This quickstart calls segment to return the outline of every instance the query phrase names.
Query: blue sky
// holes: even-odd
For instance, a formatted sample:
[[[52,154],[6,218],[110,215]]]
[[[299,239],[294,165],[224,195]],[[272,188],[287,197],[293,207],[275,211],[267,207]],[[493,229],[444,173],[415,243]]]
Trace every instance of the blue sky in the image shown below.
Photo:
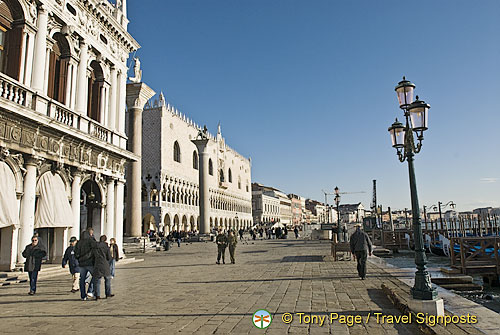
[[[483,206],[500,206],[499,104],[500,75],[500,0],[405,1],[235,0],[128,0],[129,31],[142,46],[138,53],[143,71],[143,81],[158,92],[163,91],[167,101],[201,125],[206,124],[214,134],[219,121],[228,144],[252,160],[252,180],[303,196],[323,200],[322,189],[332,190],[336,185],[343,191],[365,191],[366,194],[344,195],[342,202],[362,201],[368,208],[371,201],[372,180],[377,179],[379,204],[396,208],[410,207],[407,164],[399,162],[391,145],[387,130],[396,117],[402,117],[393,88],[404,75],[417,85],[416,93],[431,106],[423,149],[416,157],[415,165],[421,206],[453,200],[461,211]]]

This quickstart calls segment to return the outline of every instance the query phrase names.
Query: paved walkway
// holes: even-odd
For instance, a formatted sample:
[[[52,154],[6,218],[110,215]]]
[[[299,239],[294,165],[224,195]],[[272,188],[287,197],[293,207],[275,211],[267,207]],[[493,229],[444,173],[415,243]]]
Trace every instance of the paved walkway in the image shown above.
[[[143,255],[144,262],[130,264],[117,268],[116,277],[113,281],[114,298],[100,301],[80,301],[78,293],[71,295],[70,275],[43,280],[39,284],[38,293],[34,296],[27,296],[28,285],[22,284],[0,289],[0,334],[6,334],[178,334],[288,334],[417,334],[419,330],[413,325],[381,324],[374,321],[373,312],[381,312],[387,315],[401,315],[393,306],[381,290],[381,283],[395,281],[386,272],[370,263],[367,281],[356,278],[355,262],[332,262],[328,242],[284,240],[270,240],[238,245],[235,265],[215,265],[216,248],[214,243],[196,243],[174,247],[170,251]],[[265,330],[258,329],[252,325],[252,315],[259,309],[267,309],[273,316],[273,323]],[[338,312],[341,317],[360,315],[365,319],[371,312],[372,318],[368,321],[351,327],[328,319],[331,312]],[[296,312],[327,316],[323,325],[299,323]],[[293,323],[285,324],[282,320],[283,313],[295,313]]]

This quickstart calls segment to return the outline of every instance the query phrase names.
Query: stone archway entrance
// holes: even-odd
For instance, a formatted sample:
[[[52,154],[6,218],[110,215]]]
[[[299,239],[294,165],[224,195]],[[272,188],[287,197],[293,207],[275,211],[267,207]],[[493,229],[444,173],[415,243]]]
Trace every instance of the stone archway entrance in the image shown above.
[[[93,180],[88,180],[81,186],[80,223],[80,232],[90,227],[94,228],[94,235],[97,241],[103,232],[102,229],[102,203],[103,197],[99,185]]]
[[[171,220],[169,214],[166,214],[164,218],[164,234],[167,235],[171,232]]]
[[[148,231],[155,231],[157,230],[156,225],[156,220],[154,216],[151,214],[149,213],[145,215],[142,221],[142,230],[143,234],[147,234]]]

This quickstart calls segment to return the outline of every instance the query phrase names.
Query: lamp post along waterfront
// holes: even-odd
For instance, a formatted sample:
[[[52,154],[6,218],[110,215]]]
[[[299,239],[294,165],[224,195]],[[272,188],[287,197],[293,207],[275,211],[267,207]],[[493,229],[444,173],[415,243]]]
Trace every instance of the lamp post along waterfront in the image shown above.
[[[421,223],[414,164],[414,156],[421,151],[423,136],[423,132],[427,129],[428,121],[427,114],[430,106],[423,101],[419,100],[418,95],[413,102],[413,96],[415,85],[404,78],[395,88],[399,102],[400,107],[404,112],[406,124],[404,125],[397,120],[388,129],[390,133],[393,147],[397,150],[397,154],[400,162],[407,161],[408,165],[409,179],[412,210],[413,229],[415,245],[415,262],[417,270],[415,274],[415,283],[411,290],[412,298],[418,300],[433,300],[437,298],[437,290],[432,286],[430,276],[426,268],[427,260],[425,253]],[[417,144],[415,141],[413,131],[417,137]]]
[[[341,232],[341,227],[340,229],[341,223],[341,217],[339,207],[340,201],[340,197],[339,188],[337,187],[336,186],[334,190],[335,192],[335,200],[337,211],[337,217],[338,215],[337,222],[337,243],[340,242]]]

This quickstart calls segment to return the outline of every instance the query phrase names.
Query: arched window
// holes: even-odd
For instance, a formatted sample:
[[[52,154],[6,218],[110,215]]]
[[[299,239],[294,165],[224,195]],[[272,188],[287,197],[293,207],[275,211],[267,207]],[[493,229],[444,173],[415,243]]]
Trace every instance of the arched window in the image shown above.
[[[238,177],[238,189],[241,189],[241,179],[242,178]]]
[[[224,176],[224,172],[223,169],[220,169],[220,173],[219,178],[220,178],[220,182],[224,182],[225,180]]]
[[[209,167],[208,165],[209,172],[209,175],[213,176],[213,166],[212,161],[213,160],[209,159],[209,165],[208,163]]]
[[[65,104],[65,99],[67,82],[70,51],[68,43],[62,34],[56,33],[53,37],[56,42],[54,43],[50,52],[49,59],[48,85],[48,89],[47,93],[49,97]]]
[[[231,184],[232,182],[232,173],[230,167],[228,170],[228,180]]]
[[[181,153],[179,144],[176,140],[174,143],[173,152],[173,157],[174,161],[179,162],[180,164],[181,160]]]
[[[193,151],[193,169],[199,170],[198,169],[198,155],[196,151],[197,150]]]
[[[24,22],[23,11],[18,1],[0,1],[0,72],[1,72],[19,81],[19,76],[21,63],[22,47],[22,38],[23,26],[19,25],[15,26],[12,24],[15,22]]]
[[[88,82],[88,100],[87,113],[90,118],[99,122],[101,122],[101,96],[101,90],[103,86],[104,82],[104,77],[103,72],[101,67],[97,61],[92,61],[90,65],[91,69],[91,73]]]

